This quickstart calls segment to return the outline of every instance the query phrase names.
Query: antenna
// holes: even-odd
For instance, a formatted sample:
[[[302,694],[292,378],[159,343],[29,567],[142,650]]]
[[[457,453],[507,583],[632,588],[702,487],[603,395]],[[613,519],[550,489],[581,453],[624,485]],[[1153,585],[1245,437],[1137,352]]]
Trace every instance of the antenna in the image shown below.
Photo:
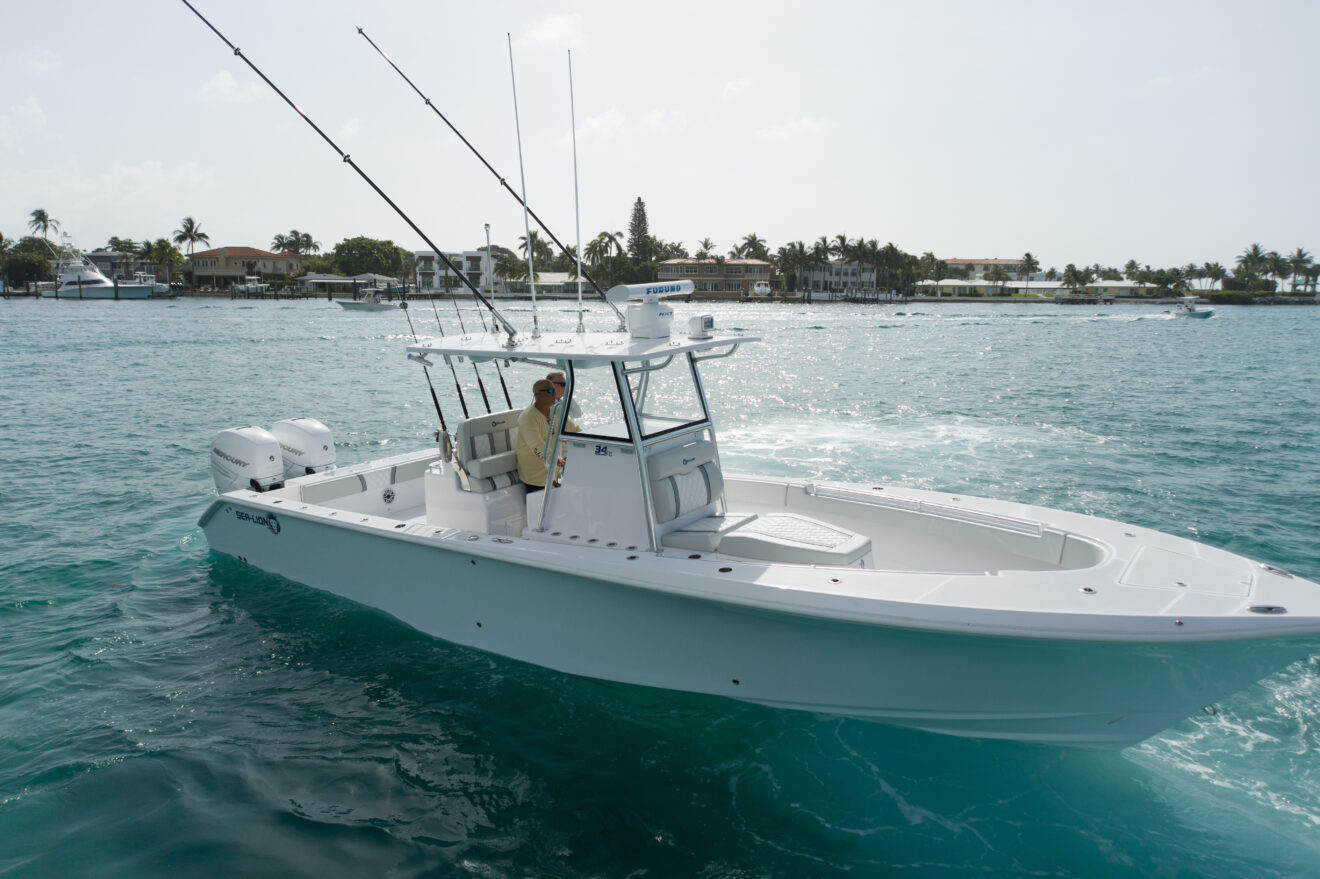
[[[580,226],[580,201],[578,181],[578,169],[576,147],[576,132],[571,53],[571,48],[567,53],[570,94],[570,107],[572,131],[574,177],[575,210],[577,294],[578,304],[578,318],[577,333],[585,333],[583,317],[582,292],[582,270],[581,266],[582,244]]]
[[[540,335],[534,264],[534,249],[530,231],[526,194],[525,177],[516,90],[516,83],[510,34],[506,32],[509,54],[517,139],[523,204],[524,208],[525,241],[532,301],[533,323],[532,339],[539,339]]]

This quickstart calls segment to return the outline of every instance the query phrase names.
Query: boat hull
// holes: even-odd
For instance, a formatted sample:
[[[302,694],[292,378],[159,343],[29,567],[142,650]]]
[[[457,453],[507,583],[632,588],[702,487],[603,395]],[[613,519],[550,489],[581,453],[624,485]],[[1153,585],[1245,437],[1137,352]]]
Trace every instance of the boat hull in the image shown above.
[[[377,311],[398,310],[400,304],[391,302],[382,302],[360,301],[342,300],[337,303],[346,310],[367,311]]]
[[[117,291],[113,286],[106,287],[102,286],[63,289],[59,291],[43,291],[42,298],[49,298],[75,300],[144,300],[152,297],[154,285],[120,284]]]
[[[369,606],[437,638],[568,673],[612,681],[727,697],[782,708],[856,717],[945,734],[1096,748],[1119,748],[1141,741],[1285,665],[1300,654],[1297,644],[1277,639],[1147,642],[972,635],[819,617],[743,605],[601,575],[587,576],[555,569],[556,556],[510,561],[498,539],[473,535],[455,542],[438,538],[439,530],[421,523],[401,524],[387,534],[356,523],[358,514],[346,513],[336,523],[226,496],[216,501],[200,521],[213,549],[269,571]]]

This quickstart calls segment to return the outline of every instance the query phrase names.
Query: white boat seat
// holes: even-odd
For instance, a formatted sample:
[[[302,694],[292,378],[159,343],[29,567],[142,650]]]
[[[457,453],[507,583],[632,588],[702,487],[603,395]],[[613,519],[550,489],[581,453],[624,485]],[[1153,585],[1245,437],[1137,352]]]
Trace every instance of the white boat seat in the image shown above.
[[[510,410],[471,418],[460,423],[455,432],[455,466],[461,475],[460,482],[466,490],[478,493],[487,493],[518,484],[516,449],[517,421],[522,409]]]
[[[707,440],[699,440],[688,444],[652,454],[647,463],[652,501],[657,525],[676,522],[671,531],[689,522],[706,517],[716,512],[716,505],[723,495],[724,483],[721,472],[714,460],[714,444]]]
[[[842,566],[853,565],[871,552],[872,542],[870,538],[824,522],[794,514],[777,513],[759,516],[733,530],[719,541],[718,550],[721,554],[768,562],[809,565]]]
[[[704,552],[715,552],[724,538],[734,530],[758,518],[754,513],[745,515],[726,515],[708,516],[682,526],[663,535],[661,539],[662,546]]]

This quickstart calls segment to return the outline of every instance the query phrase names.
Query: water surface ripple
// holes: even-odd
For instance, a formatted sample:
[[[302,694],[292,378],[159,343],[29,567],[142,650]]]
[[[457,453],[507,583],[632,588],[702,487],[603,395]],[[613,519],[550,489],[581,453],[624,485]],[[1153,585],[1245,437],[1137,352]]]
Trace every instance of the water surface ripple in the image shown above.
[[[836,876],[1283,877],[1320,875],[1320,656],[1296,665],[1145,743],[1114,754],[938,737],[868,724],[573,678],[432,640],[362,607],[210,554],[196,521],[212,494],[206,448],[217,429],[309,414],[333,428],[342,464],[425,445],[436,423],[421,372],[401,356],[409,331],[400,313],[348,313],[325,302],[13,302],[0,302],[0,712],[0,874],[11,876]],[[1153,307],[714,305],[717,322],[767,339],[707,368],[727,470],[951,490],[1076,510],[1183,534],[1320,579],[1320,390],[1315,378],[1320,309],[1222,309],[1209,321],[1178,321]],[[568,332],[576,316],[553,305],[541,321]],[[435,326],[428,306],[412,309],[421,333]],[[435,372],[452,426],[459,406]],[[527,304],[508,308],[517,324],[531,325]],[[612,321],[593,308],[590,326],[608,330]],[[509,371],[515,391],[528,376]]]

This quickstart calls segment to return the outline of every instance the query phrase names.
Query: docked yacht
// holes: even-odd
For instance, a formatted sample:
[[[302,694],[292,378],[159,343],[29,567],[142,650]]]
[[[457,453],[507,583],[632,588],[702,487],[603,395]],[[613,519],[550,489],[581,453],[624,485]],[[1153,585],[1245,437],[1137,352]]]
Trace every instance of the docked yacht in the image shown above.
[[[138,300],[151,298],[154,291],[154,276],[148,283],[137,279],[133,282],[113,281],[107,278],[81,251],[76,248],[68,235],[64,233],[55,261],[55,273],[58,280],[53,288],[42,291],[42,298],[71,299],[103,299]]]
[[[572,674],[953,734],[1107,749],[1137,743],[1320,648],[1320,586],[1271,566],[1169,534],[1066,511],[891,485],[848,485],[726,474],[701,372],[757,338],[715,331],[711,317],[698,314],[674,333],[670,284],[614,288],[611,298],[629,297],[627,328],[614,333],[470,334],[416,340],[406,355],[423,366],[469,361],[564,371],[567,394],[555,408],[542,460],[553,460],[556,434],[564,464],[545,490],[528,493],[517,472],[517,408],[467,418],[438,447],[337,468],[331,431],[312,417],[222,431],[212,444],[211,462],[220,494],[199,521],[214,551],[369,606],[434,637]],[[580,433],[565,433],[567,406],[581,405]]]

